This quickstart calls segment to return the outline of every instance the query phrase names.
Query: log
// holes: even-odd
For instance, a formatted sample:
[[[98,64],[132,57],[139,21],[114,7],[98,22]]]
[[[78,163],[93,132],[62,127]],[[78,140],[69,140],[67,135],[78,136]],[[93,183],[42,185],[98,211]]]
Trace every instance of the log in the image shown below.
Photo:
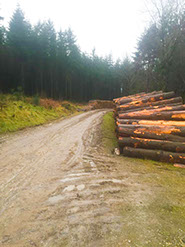
[[[120,131],[122,132],[117,132],[117,136],[126,137],[135,137],[147,139],[165,140],[169,141],[180,142],[185,142],[185,138],[183,137],[171,134],[165,134],[163,133],[159,135],[158,133],[144,132],[133,132],[133,130],[128,128],[124,128]]]
[[[128,146],[130,147],[150,149],[155,149],[167,151],[176,152],[184,152],[185,154],[185,143],[168,141],[163,140],[159,140],[147,139],[131,137],[119,137],[118,142],[120,147]]]
[[[114,102],[114,103],[120,105],[118,104],[122,104],[119,102],[126,102],[124,103],[132,101],[134,99],[139,99],[147,95],[146,93],[141,93],[143,94],[139,94],[128,96],[123,97],[115,101]]]
[[[124,104],[138,100],[136,101],[138,101],[143,99],[147,97],[154,97],[152,96],[157,95],[163,93],[162,91],[154,91],[150,93],[144,93],[140,95],[134,95],[131,97],[124,97],[124,98],[119,100],[117,103],[121,105],[122,104]]]
[[[159,125],[168,126],[184,126],[185,128],[185,121],[173,121],[157,120],[146,120],[130,119],[117,119],[116,125],[117,123],[117,125],[121,124],[125,124],[140,125],[151,125],[155,126]]]
[[[118,115],[120,119],[133,119],[154,120],[171,120],[184,121],[185,119],[185,111],[170,111],[168,112],[156,112],[148,114],[141,114],[135,113],[135,114],[131,116],[129,113],[121,114]]]
[[[127,115],[134,116],[136,114],[142,114],[140,115],[144,114],[147,115],[145,114],[149,115],[151,113],[166,111],[178,111],[185,110],[185,105],[176,105],[170,106],[172,105],[168,105],[164,107],[160,107],[156,109],[157,108],[153,109],[155,108],[148,109],[144,109],[139,111],[138,110],[134,111],[136,110],[132,110],[131,112],[119,112],[119,114],[129,114]]]
[[[124,96],[119,98],[113,99],[113,101],[115,104],[119,104],[121,100],[125,100],[127,101],[128,99],[132,99],[137,100],[135,99],[141,98],[145,96],[151,96],[151,95],[163,93],[162,91],[154,91],[150,93],[148,93],[144,92],[140,93],[127,96]]]
[[[131,103],[136,104],[137,100],[139,104],[140,103],[144,103],[157,101],[171,98],[175,96],[175,93],[173,92],[168,92],[166,93],[159,93],[151,95],[148,96],[148,95],[141,97],[139,98],[141,99],[135,100],[135,98],[126,99],[122,100],[119,101],[119,104],[124,104],[133,102]]]
[[[170,104],[181,103],[182,103],[182,97],[177,97],[173,98],[165,100],[161,100],[154,102],[152,102],[144,103],[136,101],[131,103],[133,104],[127,104],[118,106],[117,109],[119,111],[123,111],[128,110],[135,109],[143,107],[154,106],[164,105],[165,106]]]
[[[166,105],[150,106],[146,107],[142,107],[133,109],[131,109],[127,110],[129,109],[122,111],[123,110],[119,111],[119,114],[127,113],[132,112],[136,112],[144,110],[154,110],[162,108],[166,108],[167,109],[163,111],[167,111],[171,109],[168,107],[178,107],[177,110],[179,109],[180,110],[184,109],[184,105],[183,107],[182,103],[173,103],[175,104],[170,104],[166,106]]]
[[[125,96],[113,99],[113,102],[116,103],[120,101],[122,99],[132,98],[135,97],[142,96],[146,94],[145,92],[142,92],[140,93],[127,96]]]
[[[185,138],[185,127],[179,126],[164,126],[160,125],[156,126],[148,125],[129,125],[120,124],[117,128],[118,133],[125,133],[128,129],[133,131],[135,133],[154,133],[158,135],[165,134],[171,134],[180,136],[184,136]]]
[[[123,150],[123,154],[130,157],[145,158],[146,158],[162,162],[174,163],[178,163],[185,164],[185,154],[183,153],[177,153],[164,151],[156,150],[141,149],[139,148],[124,147]]]

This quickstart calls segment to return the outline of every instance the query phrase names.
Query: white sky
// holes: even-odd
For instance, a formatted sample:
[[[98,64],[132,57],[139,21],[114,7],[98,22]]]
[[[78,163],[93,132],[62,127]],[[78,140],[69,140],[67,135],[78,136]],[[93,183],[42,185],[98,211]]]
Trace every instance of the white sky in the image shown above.
[[[35,24],[40,20],[44,20],[51,19],[54,23],[57,30],[61,29],[64,30],[70,26],[77,38],[78,45],[80,46],[82,51],[90,53],[95,46],[96,52],[99,56],[104,56],[112,53],[114,59],[122,58],[127,55],[131,55],[135,50],[138,39],[146,26],[147,26],[149,18],[146,12],[145,0],[51,0],[0,0],[0,15],[5,18],[4,23],[7,24],[14,11],[18,2],[23,10],[27,19],[33,24]]]

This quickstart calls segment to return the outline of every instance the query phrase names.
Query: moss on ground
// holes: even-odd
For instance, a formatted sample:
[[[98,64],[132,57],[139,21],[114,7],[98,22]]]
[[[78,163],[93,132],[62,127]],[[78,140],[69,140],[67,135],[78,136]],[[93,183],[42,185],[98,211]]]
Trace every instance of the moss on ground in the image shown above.
[[[113,112],[108,112],[110,113],[105,114],[103,118],[102,129],[102,133],[103,137],[102,139],[103,145],[108,152],[112,152],[113,149],[118,146],[117,137],[116,139],[115,130],[115,122],[113,116]]]
[[[43,124],[47,122],[61,117],[65,117],[75,113],[80,109],[79,105],[68,102],[64,104],[57,102],[56,107],[49,106],[51,107],[38,106],[28,102],[33,101],[24,97],[19,100],[15,99],[14,95],[3,95],[3,98],[1,95],[0,106],[0,133],[6,133],[4,132],[14,131],[28,127]],[[46,98],[47,106],[49,100]],[[44,102],[44,99],[41,100]]]
[[[127,193],[123,195],[124,203],[120,203],[115,210],[122,218],[123,226],[120,226],[119,231],[114,231],[107,236],[106,242],[105,246],[144,247],[185,247],[185,169],[174,167],[170,164],[147,160],[129,158],[121,156],[119,157],[113,156],[114,161],[121,173],[127,174],[132,180],[131,184],[124,183],[127,188]],[[115,127],[113,123],[112,114],[105,114],[102,130],[104,144],[109,148],[115,146],[116,142],[114,136]],[[112,138],[106,138],[106,134],[110,137]],[[108,131],[104,131],[106,127]]]

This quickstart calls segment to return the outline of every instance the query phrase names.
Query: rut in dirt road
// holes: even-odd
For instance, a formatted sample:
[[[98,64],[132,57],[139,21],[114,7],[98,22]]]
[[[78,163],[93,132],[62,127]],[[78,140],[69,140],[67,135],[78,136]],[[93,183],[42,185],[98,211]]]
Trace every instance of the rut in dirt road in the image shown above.
[[[123,201],[122,192],[128,190],[126,185],[130,180],[127,174],[117,172],[115,167],[109,155],[102,152],[99,143],[100,126],[102,118],[106,111],[93,111],[43,126],[25,130],[12,135],[1,143],[0,161],[0,246],[18,246],[20,247],[31,246],[105,246],[101,244],[105,235],[109,233],[110,229],[118,231],[121,229],[121,217],[113,211],[114,206]]]

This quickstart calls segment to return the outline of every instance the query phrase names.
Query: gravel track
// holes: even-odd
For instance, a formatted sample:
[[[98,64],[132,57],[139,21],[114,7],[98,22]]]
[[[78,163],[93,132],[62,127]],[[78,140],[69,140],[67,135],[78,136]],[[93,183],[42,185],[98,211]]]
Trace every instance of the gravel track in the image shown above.
[[[16,246],[20,247],[35,246],[106,246],[105,237],[112,231],[119,231],[121,229],[123,220],[120,214],[114,208],[124,201],[123,193],[128,193],[127,184],[134,184],[131,177],[125,172],[118,172],[111,155],[105,154],[100,145],[100,126],[102,118],[106,111],[102,110],[96,110],[42,126],[28,129],[18,132],[2,139],[0,147],[0,246]],[[134,199],[135,204],[138,199]]]

